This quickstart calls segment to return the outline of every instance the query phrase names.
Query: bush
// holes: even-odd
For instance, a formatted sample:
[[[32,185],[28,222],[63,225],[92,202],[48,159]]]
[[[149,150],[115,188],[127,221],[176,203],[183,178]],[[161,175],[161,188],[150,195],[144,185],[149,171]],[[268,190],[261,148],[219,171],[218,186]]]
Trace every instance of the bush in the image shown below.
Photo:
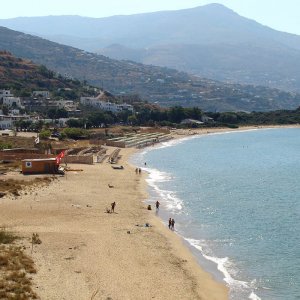
[[[76,139],[85,138],[89,136],[88,131],[84,129],[78,128],[65,128],[62,132],[62,134],[69,138]]]
[[[235,124],[225,124],[225,126],[232,129],[236,129],[240,127],[239,126]]]
[[[12,148],[12,144],[3,142],[1,142],[0,145],[0,150],[7,149],[11,149]]]
[[[39,133],[39,137],[42,139],[48,139],[51,135],[51,131],[49,130],[43,130]]]
[[[18,237],[14,235],[10,232],[7,231],[6,228],[2,227],[0,229],[0,244],[10,244],[15,241],[15,240],[19,238]]]

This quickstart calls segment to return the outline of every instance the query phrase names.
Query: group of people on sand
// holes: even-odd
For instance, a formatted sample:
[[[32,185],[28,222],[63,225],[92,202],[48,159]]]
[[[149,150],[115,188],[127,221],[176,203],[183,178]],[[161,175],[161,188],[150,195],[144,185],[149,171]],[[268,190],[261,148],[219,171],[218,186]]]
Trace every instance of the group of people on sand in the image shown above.
[[[168,225],[169,229],[174,230],[175,228],[175,220],[171,218],[169,218]],[[158,212],[160,204],[161,203],[157,200],[155,204],[156,206],[156,212]]]
[[[136,168],[135,171],[136,174],[141,174],[141,168]]]

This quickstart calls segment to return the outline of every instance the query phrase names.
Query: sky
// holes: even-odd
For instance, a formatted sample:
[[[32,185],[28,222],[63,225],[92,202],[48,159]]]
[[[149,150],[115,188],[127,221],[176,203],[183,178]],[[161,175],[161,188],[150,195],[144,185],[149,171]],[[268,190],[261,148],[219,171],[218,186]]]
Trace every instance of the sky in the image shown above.
[[[27,17],[34,16],[61,15],[76,15],[99,18],[117,15],[125,15],[166,10],[175,10],[205,5],[211,3],[220,3],[232,9],[239,14],[245,17],[255,20],[260,23],[281,31],[298,34],[300,35],[300,0],[0,0],[0,19],[5,19],[23,16]]]

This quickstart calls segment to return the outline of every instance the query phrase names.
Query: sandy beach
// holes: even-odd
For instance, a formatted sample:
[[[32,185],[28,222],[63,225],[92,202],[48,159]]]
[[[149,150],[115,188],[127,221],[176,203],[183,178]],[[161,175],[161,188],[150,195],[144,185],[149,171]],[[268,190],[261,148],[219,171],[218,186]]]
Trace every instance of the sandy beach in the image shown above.
[[[70,165],[72,171],[66,173],[63,177],[57,176],[50,184],[35,188],[29,187],[17,197],[11,195],[0,199],[0,226],[7,228],[23,238],[21,242],[26,248],[27,254],[33,258],[38,273],[31,274],[34,290],[41,299],[204,299],[228,299],[228,289],[225,285],[214,280],[210,274],[202,270],[195,258],[176,233],[169,230],[155,214],[155,210],[149,211],[145,202],[147,198],[146,173],[136,174],[135,167],[128,164],[128,158],[135,153],[137,149],[122,149],[119,164],[125,167],[121,170],[113,169],[110,163],[105,162],[92,165]],[[237,131],[237,129],[219,128],[177,130],[172,132],[173,138],[183,138],[188,136],[218,132]],[[9,178],[30,180],[44,175],[32,176],[25,176],[15,173],[5,175],[5,179]],[[31,250],[30,239],[33,233],[38,233],[42,243]],[[114,200],[116,204],[115,213],[106,213]],[[262,127],[241,127],[238,130],[254,130]],[[109,148],[107,153],[112,152],[115,148]],[[148,222],[152,227],[145,227]]]
[[[135,149],[122,149],[120,164],[124,166],[124,170],[114,170],[108,162],[92,165],[71,165],[72,171],[54,181],[49,185],[32,191],[22,192],[19,198],[1,198],[0,203],[0,224],[26,238],[23,242],[29,254],[35,262],[37,274],[33,275],[33,289],[41,299],[188,299],[228,299],[228,291],[226,286],[217,282],[199,266],[194,257],[176,234],[164,226],[153,210],[149,211],[143,201],[147,198],[145,178],[146,174],[136,174],[134,168],[127,163],[128,157],[134,153]],[[31,254],[30,236],[37,232],[43,244],[35,245]],[[115,213],[107,213],[106,210],[114,200],[116,204]],[[145,223],[149,223],[153,227],[144,227]]]

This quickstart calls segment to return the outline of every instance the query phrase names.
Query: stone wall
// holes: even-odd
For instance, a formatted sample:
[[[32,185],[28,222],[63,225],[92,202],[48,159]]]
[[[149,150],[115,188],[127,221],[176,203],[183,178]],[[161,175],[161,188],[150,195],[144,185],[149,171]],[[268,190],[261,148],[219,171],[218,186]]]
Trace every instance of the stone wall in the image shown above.
[[[61,163],[74,164],[93,164],[93,155],[85,156],[69,155],[63,158],[62,157]]]

